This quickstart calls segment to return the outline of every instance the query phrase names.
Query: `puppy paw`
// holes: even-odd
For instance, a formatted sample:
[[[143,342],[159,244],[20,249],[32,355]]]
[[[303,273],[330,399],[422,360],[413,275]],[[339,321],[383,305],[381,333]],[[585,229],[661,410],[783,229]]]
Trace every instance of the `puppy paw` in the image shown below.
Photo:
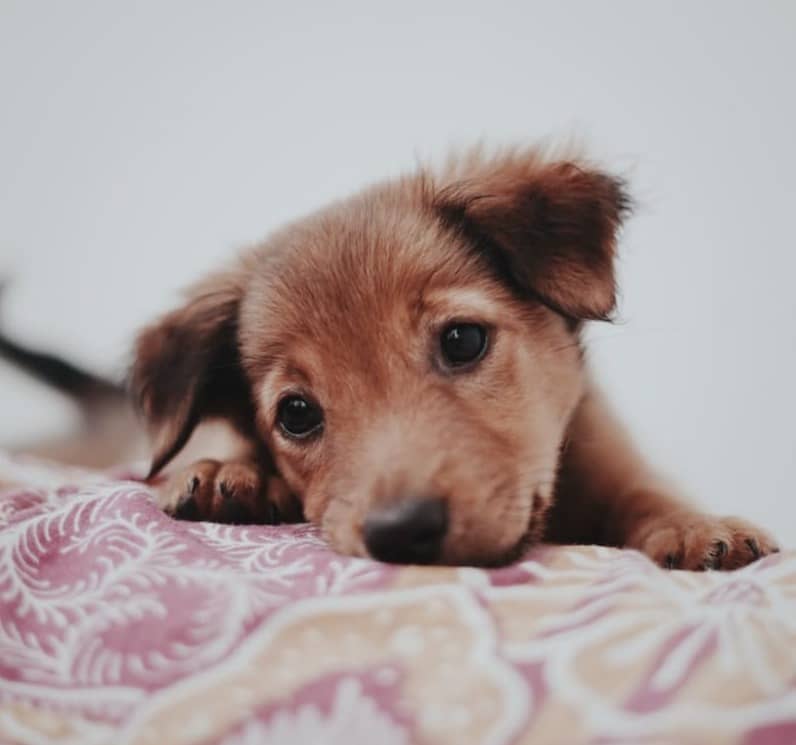
[[[168,514],[178,519],[198,521],[198,520],[237,524],[278,524],[282,522],[296,522],[302,519],[300,505],[279,477],[266,474],[252,461],[234,461],[224,462],[204,458],[168,477],[164,483],[157,488],[159,506]]]
[[[764,556],[779,550],[774,540],[765,531],[750,523],[738,518],[723,518],[691,512],[678,512],[670,515],[651,519],[636,530],[628,545],[645,553],[657,563],[665,568],[697,571],[710,569],[731,570],[744,566]]]

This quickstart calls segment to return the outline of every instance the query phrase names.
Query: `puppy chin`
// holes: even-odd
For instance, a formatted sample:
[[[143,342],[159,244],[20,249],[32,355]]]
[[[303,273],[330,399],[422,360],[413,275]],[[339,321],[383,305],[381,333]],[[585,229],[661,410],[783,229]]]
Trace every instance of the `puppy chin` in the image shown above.
[[[553,487],[548,484],[543,486],[539,486],[533,491],[532,504],[529,518],[524,539],[528,546],[542,541],[546,531],[548,515],[553,499]]]
[[[460,545],[448,555],[442,563],[487,567],[498,567],[507,565],[521,559],[531,548],[543,540],[547,522],[547,514],[552,503],[552,485],[543,484],[526,491],[531,497],[523,500],[525,508],[522,515],[512,522],[522,528],[508,536],[503,534],[500,541],[482,536],[483,546],[466,546],[466,541],[460,541]]]
[[[527,512],[523,510],[519,516],[503,522],[495,521],[498,516],[488,513],[480,527],[477,518],[468,521],[466,531],[453,531],[446,541],[438,564],[456,566],[470,566],[488,568],[504,566],[517,558],[519,544],[524,545],[525,530],[524,526],[527,522]]]

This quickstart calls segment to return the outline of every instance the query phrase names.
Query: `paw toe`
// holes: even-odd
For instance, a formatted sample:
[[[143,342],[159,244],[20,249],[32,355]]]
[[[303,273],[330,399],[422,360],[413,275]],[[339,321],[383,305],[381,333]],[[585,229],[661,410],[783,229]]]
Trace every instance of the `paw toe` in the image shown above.
[[[195,521],[204,520],[236,524],[296,522],[303,519],[301,505],[278,476],[264,474],[253,461],[235,461],[223,462],[207,459],[198,461],[174,475],[157,489],[159,506],[168,514],[178,519]]]
[[[184,493],[178,500],[174,509],[169,513],[176,519],[190,521],[198,521],[200,518],[198,507],[196,501],[191,493]]]
[[[218,471],[215,481],[214,510],[217,519],[223,522],[240,523],[251,523],[257,510],[257,504],[261,491],[260,476],[255,467],[247,463],[233,463],[224,464]]]
[[[718,518],[697,514],[679,513],[652,524],[639,547],[661,566],[668,569],[705,570],[730,570],[740,568],[778,550],[774,541],[762,530],[751,524],[736,518]]]

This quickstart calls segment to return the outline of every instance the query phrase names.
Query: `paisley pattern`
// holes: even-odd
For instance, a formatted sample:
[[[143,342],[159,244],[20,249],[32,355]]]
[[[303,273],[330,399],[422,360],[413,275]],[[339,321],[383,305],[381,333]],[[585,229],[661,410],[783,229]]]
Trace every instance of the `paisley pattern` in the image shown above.
[[[250,527],[177,522],[160,513],[146,488],[134,481],[0,456],[0,743],[79,745],[311,745],[518,744],[536,742],[595,743],[796,743],[796,552],[783,552],[731,574],[664,572],[638,553],[597,547],[537,547],[518,563],[502,569],[395,567],[333,554],[310,526]]]

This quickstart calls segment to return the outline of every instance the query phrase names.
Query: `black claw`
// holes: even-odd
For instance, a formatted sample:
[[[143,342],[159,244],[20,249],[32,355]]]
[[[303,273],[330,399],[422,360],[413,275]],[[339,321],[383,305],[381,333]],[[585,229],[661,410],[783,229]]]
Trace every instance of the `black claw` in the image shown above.
[[[187,496],[193,496],[195,493],[199,485],[199,479],[197,476],[193,476],[189,481],[187,485]]]
[[[675,568],[675,556],[672,554],[668,554],[665,558],[664,564],[667,569],[671,569]]]
[[[192,494],[186,494],[181,496],[174,512],[174,516],[176,519],[188,521],[198,521],[200,518],[197,504]]]
[[[223,498],[227,500],[231,500],[234,497],[233,490],[226,481],[221,481],[218,485],[219,492]]]
[[[756,541],[752,538],[746,538],[745,542],[752,554],[755,559],[759,558],[761,556],[761,552],[759,547]]]
[[[720,569],[722,566],[722,559],[728,554],[729,548],[726,542],[718,540],[714,542],[712,550],[704,564],[704,569]]]
[[[219,521],[224,523],[235,524],[251,524],[252,522],[250,511],[244,505],[239,502],[227,499],[220,510]]]

